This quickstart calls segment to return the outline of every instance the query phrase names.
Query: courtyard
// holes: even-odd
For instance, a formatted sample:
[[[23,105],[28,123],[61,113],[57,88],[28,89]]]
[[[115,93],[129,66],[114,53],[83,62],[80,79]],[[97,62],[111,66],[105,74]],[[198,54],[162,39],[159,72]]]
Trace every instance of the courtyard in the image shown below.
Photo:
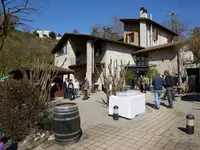
[[[176,97],[176,101],[174,103],[174,109],[168,109],[164,106],[167,104],[167,101],[162,101],[161,110],[155,110],[152,106],[154,103],[154,98],[153,93],[146,93],[146,112],[137,116],[133,120],[128,120],[120,117],[118,121],[114,121],[112,117],[108,116],[108,109],[101,103],[101,99],[105,99],[106,95],[102,92],[97,93],[99,94],[92,94],[90,99],[86,101],[82,101],[80,98],[74,101],[78,104],[81,120],[81,127],[83,131],[83,135],[80,141],[74,144],[66,145],[60,144],[55,141],[48,141],[44,142],[36,147],[35,150],[41,150],[45,149],[52,150],[82,150],[86,149],[103,150],[123,150],[127,149],[134,150],[149,150],[147,149],[158,150],[164,149],[167,150],[196,150],[200,149],[200,120],[199,107],[200,103],[196,101],[183,101],[180,97]],[[185,117],[187,113],[192,113],[195,117],[195,135],[187,135],[183,130],[186,125],[185,121]],[[62,98],[55,100],[58,102],[65,101]]]

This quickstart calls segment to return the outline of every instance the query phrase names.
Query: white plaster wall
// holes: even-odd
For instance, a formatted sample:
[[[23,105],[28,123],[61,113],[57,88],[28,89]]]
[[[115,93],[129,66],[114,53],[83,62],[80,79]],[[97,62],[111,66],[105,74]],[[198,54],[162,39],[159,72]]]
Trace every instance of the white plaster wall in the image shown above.
[[[153,43],[152,41],[152,46],[162,45],[163,44],[167,44],[168,42],[168,36],[172,36],[173,38],[173,35],[172,34],[165,31],[152,25],[152,32],[154,32],[156,30],[158,30],[158,40],[156,41],[153,40],[153,33],[152,33],[152,37]]]
[[[60,67],[67,68],[71,65],[72,65],[72,60],[76,61],[72,58],[75,58],[75,53],[71,45],[71,43],[69,39],[64,46],[66,46],[66,53],[61,55],[55,54],[55,65]],[[72,74],[70,74],[70,80],[71,78],[74,82],[74,75]],[[63,78],[65,78],[68,76],[66,75],[65,74]]]
[[[135,62],[133,56],[131,54],[135,49],[136,51],[136,49],[124,46],[122,46],[115,44],[108,43],[106,47],[106,51],[105,56],[106,54],[105,59],[104,57],[106,63],[108,64],[110,61],[110,59],[114,60],[112,61],[117,60],[118,64],[121,64],[121,59],[126,65],[130,60],[130,65],[135,65]]]
[[[140,24],[140,46],[145,47],[147,47],[147,27],[145,22],[141,21]]]
[[[114,61],[117,61],[118,65],[122,64],[121,63],[121,59],[126,65],[130,60],[130,65],[135,65],[134,57],[130,54],[135,50],[136,50],[136,49],[125,46],[121,46],[116,44],[108,43],[107,43],[105,47],[105,51],[103,56],[102,56],[103,58],[101,62],[104,63],[105,63],[106,71],[108,76],[108,64],[110,63],[110,59],[112,59],[112,63],[114,64]],[[102,82],[101,83],[101,79],[98,75],[96,70],[95,73],[94,71],[96,77],[97,75],[96,82],[97,83],[99,83],[99,90],[101,90]],[[103,72],[100,71],[100,73],[103,80]],[[119,69],[118,71],[120,71]]]
[[[151,30],[150,25],[146,25],[144,22],[141,22],[140,25],[140,46],[146,47],[150,47],[151,46],[151,42],[153,47],[154,46],[160,45],[164,44],[167,44],[168,42],[168,36],[173,36],[172,34],[165,31],[159,28],[154,26],[153,24],[152,27],[152,33],[151,35]],[[156,30],[158,30],[158,40],[154,41],[153,38],[153,32]],[[146,31],[146,35],[145,33]],[[152,42],[151,41],[152,39]]]
[[[166,50],[162,50],[149,53],[149,64],[152,65],[156,65],[156,68],[161,75],[163,75],[165,70],[169,70],[170,72],[170,74],[174,75],[178,72],[177,69],[177,58],[176,53],[175,53],[172,51],[168,52],[170,51],[167,49]]]
[[[149,64],[152,65],[156,65],[156,69],[158,70],[161,75],[163,74],[165,70],[169,70],[172,75],[176,75],[174,74],[178,73],[177,66],[177,53],[171,49],[164,49],[166,50],[162,50],[149,53]],[[192,62],[193,60],[193,53],[191,51],[187,50],[180,49],[180,76],[184,76],[186,72],[186,68],[187,68],[185,64],[183,63],[188,62]]]

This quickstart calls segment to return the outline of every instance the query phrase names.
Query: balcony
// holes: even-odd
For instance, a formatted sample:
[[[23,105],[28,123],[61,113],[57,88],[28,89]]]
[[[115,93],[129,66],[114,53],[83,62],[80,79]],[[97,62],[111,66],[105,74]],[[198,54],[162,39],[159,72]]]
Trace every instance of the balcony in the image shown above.
[[[86,67],[86,58],[84,57],[78,57],[74,58],[70,58],[69,63],[70,64],[69,67],[70,68],[85,67]]]
[[[148,58],[142,57],[138,57],[136,61],[136,66],[141,67],[148,67],[149,66],[149,62]]]

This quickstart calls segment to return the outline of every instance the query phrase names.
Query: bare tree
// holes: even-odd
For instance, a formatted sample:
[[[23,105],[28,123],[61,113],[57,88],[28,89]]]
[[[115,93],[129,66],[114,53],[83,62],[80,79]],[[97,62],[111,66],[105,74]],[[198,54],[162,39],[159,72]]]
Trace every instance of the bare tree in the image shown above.
[[[175,30],[176,33],[180,35],[179,38],[179,40],[182,40],[186,38],[188,34],[189,30],[189,27],[191,23],[191,21],[184,21],[179,18],[177,20],[176,18],[174,25],[173,25],[172,21],[165,21],[161,24],[171,30]],[[175,29],[173,29],[173,26],[175,26]]]
[[[97,73],[100,78],[102,84],[107,97],[106,101],[103,100],[103,101],[107,106],[109,103],[109,98],[111,94],[113,94],[115,95],[117,91],[121,91],[124,85],[126,78],[127,73],[128,71],[128,67],[130,63],[129,61],[126,65],[125,63],[121,61],[121,65],[120,63],[119,65],[116,59],[113,63],[111,59],[109,64],[108,62],[108,66],[101,65],[100,71],[101,69],[102,73],[102,76],[101,73],[95,64],[95,68],[97,72]]]
[[[74,29],[73,32],[75,34],[79,34],[80,32],[76,29]]]
[[[197,27],[193,29],[192,32],[192,36],[189,41],[189,48],[193,53],[195,55],[196,61],[198,61],[199,63],[200,59],[200,27]]]
[[[113,16],[112,21],[110,24],[107,24],[102,26],[97,24],[92,27],[91,30],[91,34],[95,36],[101,37],[114,40],[120,40],[118,39],[122,38],[122,24],[119,20],[118,16],[114,15],[116,16]]]
[[[30,22],[31,20],[26,19],[26,15],[30,14],[34,12],[36,12],[37,9],[32,7],[31,5],[29,1],[30,0],[21,0],[21,2],[18,1],[20,0],[1,0],[0,17],[0,35],[1,41],[0,46],[0,50],[1,52],[4,44],[4,42],[5,40],[9,32],[9,31],[13,29],[13,27],[20,25],[24,25],[25,23],[25,22],[29,21]]]

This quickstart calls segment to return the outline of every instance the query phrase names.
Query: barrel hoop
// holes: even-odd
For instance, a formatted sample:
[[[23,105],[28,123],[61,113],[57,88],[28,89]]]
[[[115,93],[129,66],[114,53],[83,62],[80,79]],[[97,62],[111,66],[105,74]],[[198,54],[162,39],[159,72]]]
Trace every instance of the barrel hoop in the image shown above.
[[[63,107],[65,106],[61,107],[63,106],[55,106],[55,109],[59,109],[57,110],[62,109],[60,110],[65,109],[74,109],[78,107],[77,104],[76,105],[68,107]]]
[[[53,133],[57,136],[70,136],[78,133],[79,131],[80,133],[80,128],[78,131],[68,134],[58,134],[54,132]]]
[[[69,118],[60,119],[56,118],[53,118],[53,120],[58,121],[66,121],[75,119],[81,116],[79,115],[77,115],[77,116]]]
[[[59,139],[56,138],[57,141],[64,142],[69,142],[75,140],[81,136],[79,135],[74,138],[68,140],[64,139],[63,140]]]
[[[79,108],[75,109],[54,109],[54,112],[62,112],[60,113],[65,112],[77,111],[78,109]]]
[[[60,115],[66,115],[75,113],[79,112],[78,109],[77,111],[69,112],[70,113],[65,113],[53,112],[53,114]]]

